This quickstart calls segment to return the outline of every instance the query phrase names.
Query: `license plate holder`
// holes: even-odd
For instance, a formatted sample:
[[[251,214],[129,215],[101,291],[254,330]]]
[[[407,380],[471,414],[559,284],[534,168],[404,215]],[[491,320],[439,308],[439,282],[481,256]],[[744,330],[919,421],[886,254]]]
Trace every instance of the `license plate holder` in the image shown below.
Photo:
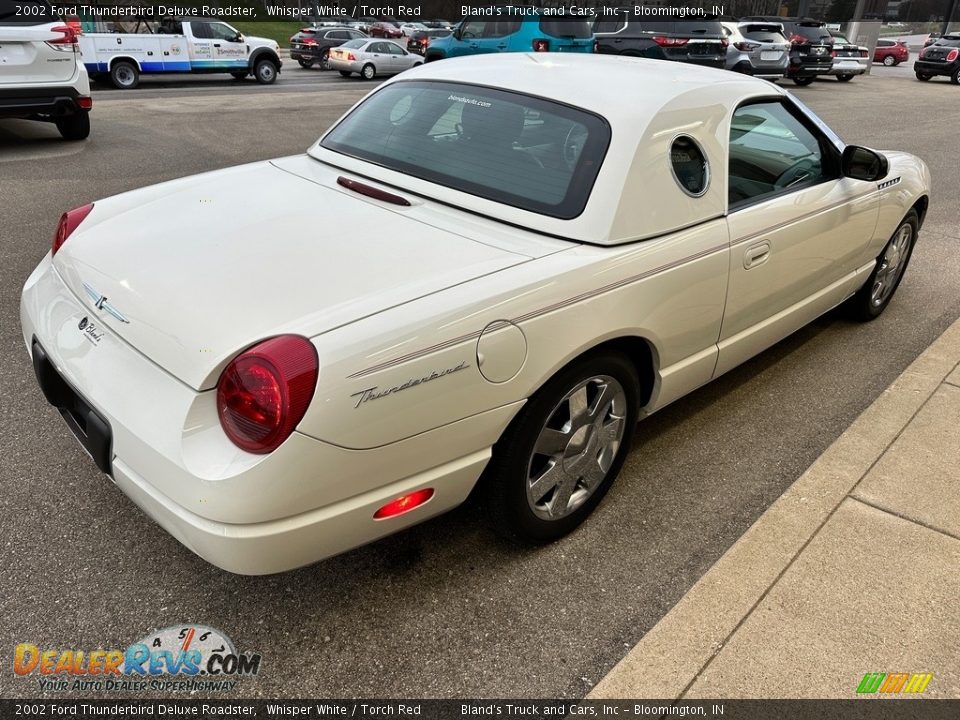
[[[100,470],[108,475],[112,475],[112,430],[108,421],[94,409],[90,405],[57,371],[39,342],[34,338],[32,345],[33,366],[38,383],[47,401],[59,411],[69,428]]]

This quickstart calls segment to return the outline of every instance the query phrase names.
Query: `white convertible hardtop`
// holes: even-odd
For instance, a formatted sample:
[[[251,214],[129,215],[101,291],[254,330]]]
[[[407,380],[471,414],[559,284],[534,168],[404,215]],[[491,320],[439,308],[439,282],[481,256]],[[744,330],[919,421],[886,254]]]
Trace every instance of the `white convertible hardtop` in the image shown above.
[[[309,151],[313,157],[402,188],[514,224],[569,239],[612,245],[660,235],[723,215],[727,207],[726,158],[730,114],[743,101],[763,97],[782,97],[786,91],[771,83],[740,74],[680,63],[619,56],[549,53],[503,53],[433,62],[402,74],[381,87],[411,80],[434,80],[488,86],[545,98],[588,110],[605,118],[611,126],[611,142],[585,210],[576,218],[563,220],[508,206],[344,156],[315,144]],[[678,134],[690,135],[701,145],[711,167],[711,184],[701,197],[689,197],[672,178],[669,148]]]

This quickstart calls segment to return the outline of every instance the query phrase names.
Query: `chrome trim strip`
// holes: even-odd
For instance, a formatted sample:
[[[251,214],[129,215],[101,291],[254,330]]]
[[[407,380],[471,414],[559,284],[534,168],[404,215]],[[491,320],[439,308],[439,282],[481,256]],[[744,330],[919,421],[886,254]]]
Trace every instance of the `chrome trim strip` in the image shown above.
[[[724,250],[730,249],[729,243],[723,243],[652,269],[580,294],[510,319],[509,322],[517,325],[535,318],[591,298],[623,287]],[[346,379],[357,379],[450,347],[480,336],[484,330],[478,330],[407,354],[378,364],[350,375]]]

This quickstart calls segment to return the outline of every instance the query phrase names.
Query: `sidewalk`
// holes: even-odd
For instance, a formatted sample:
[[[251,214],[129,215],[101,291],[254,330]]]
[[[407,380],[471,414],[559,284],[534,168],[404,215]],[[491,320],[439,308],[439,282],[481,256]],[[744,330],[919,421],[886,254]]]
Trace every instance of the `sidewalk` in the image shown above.
[[[960,319],[932,345],[842,434],[594,689],[589,698],[854,698],[865,673],[933,673],[923,697],[960,698]]]

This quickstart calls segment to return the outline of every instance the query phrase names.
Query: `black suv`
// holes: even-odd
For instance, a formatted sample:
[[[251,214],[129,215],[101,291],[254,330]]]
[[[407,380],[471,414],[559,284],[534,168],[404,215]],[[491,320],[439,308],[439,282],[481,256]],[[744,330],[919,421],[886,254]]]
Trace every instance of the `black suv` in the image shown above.
[[[960,34],[949,34],[940,38],[933,44],[922,49],[918,58],[914,64],[915,73],[918,80],[927,81],[932,77],[937,75],[948,76],[953,84],[960,84]]]
[[[725,63],[728,42],[718,19],[708,18],[693,20],[658,20],[616,19],[598,18],[593,27],[598,53],[634,56],[699,64],[722,69]]]
[[[348,27],[318,27],[303,29],[290,38],[291,58],[296,61],[304,68],[309,68],[319,63],[322,70],[328,70],[329,50],[350,40],[366,38],[366,34]]]
[[[755,16],[740,19],[743,21],[777,22],[783,25],[785,38],[791,43],[790,58],[786,76],[791,79],[798,85],[809,85],[817,76],[830,74],[833,63],[832,55],[834,40],[824,22],[806,18],[785,18],[774,16]]]

